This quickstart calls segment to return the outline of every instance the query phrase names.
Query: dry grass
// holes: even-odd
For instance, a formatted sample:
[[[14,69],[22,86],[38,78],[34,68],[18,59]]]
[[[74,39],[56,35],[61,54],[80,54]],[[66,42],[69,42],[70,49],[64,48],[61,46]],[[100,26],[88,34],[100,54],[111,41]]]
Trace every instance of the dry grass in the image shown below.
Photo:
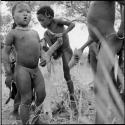
[[[93,91],[91,89],[88,84],[92,81],[93,78],[90,67],[89,66],[87,63],[87,57],[85,56],[79,65],[78,65],[71,70],[71,74],[75,89],[75,95],[77,103],[78,115],[79,116],[75,117],[74,118],[73,113],[70,107],[70,103],[68,91],[66,83],[63,76],[62,65],[61,63],[57,61],[57,63],[55,60],[54,64],[51,64],[51,72],[49,75],[48,73],[46,69],[47,68],[41,68],[41,70],[43,73],[45,79],[47,92],[47,96],[45,101],[44,104],[44,114],[46,113],[50,116],[49,119],[50,123],[53,124],[68,124],[75,123],[94,123],[95,119],[95,100]],[[81,78],[81,75],[84,74],[87,76],[85,81],[84,77]],[[85,72],[81,71],[83,70],[87,70]],[[81,67],[85,67],[83,69]],[[50,88],[51,90],[51,91],[49,90]],[[87,73],[84,73],[86,72],[87,71]],[[49,105],[48,103],[49,101]]]

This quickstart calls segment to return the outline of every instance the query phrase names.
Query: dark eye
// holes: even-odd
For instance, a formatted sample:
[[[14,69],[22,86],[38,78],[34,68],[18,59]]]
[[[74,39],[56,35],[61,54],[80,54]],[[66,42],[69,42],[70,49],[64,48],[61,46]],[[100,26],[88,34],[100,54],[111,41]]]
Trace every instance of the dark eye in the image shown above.
[[[28,9],[27,12],[27,13],[31,13]]]

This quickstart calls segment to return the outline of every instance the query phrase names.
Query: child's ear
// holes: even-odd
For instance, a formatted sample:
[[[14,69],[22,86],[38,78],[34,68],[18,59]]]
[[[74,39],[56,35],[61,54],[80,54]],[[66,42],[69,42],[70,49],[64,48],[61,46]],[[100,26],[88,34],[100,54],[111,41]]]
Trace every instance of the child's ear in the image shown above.
[[[52,19],[52,16],[50,15],[47,16],[48,19]]]
[[[48,14],[48,16],[46,16],[50,19],[52,19],[52,16]]]
[[[46,12],[45,14],[47,18],[51,19],[53,17],[48,13]]]

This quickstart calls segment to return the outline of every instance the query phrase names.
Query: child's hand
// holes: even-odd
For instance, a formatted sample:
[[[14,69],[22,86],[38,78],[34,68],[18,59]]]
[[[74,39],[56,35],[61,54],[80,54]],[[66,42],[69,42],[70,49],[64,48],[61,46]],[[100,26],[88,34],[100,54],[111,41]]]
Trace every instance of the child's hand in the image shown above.
[[[10,90],[11,88],[11,83],[13,79],[12,75],[7,75],[6,78],[5,83],[7,88],[8,87]]]
[[[63,33],[58,33],[54,35],[54,36],[58,38],[63,37]]]
[[[40,61],[40,66],[44,67],[45,65],[46,67],[46,60],[45,60],[41,58]]]
[[[76,49],[75,48],[74,53],[75,62],[78,63],[80,59],[82,54],[82,50],[80,49]]]
[[[80,49],[76,49],[75,48],[74,53],[68,65],[69,65],[69,68],[71,68],[76,65],[79,61],[81,57],[82,53],[82,50]]]

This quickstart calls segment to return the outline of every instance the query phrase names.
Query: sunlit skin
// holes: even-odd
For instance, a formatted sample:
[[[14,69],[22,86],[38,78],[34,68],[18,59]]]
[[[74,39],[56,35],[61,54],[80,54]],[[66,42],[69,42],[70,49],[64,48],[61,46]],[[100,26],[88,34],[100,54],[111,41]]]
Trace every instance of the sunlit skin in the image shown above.
[[[44,80],[39,68],[38,67],[38,63],[40,56],[40,48],[41,50],[40,44],[40,40],[37,32],[33,30],[31,30],[28,26],[30,22],[31,18],[31,10],[29,6],[27,4],[23,3],[20,3],[16,5],[16,8],[13,15],[14,21],[17,25],[16,28],[11,30],[7,35],[5,43],[6,45],[4,49],[4,65],[6,73],[6,75],[11,77],[12,72],[11,71],[9,64],[9,56],[12,45],[15,47],[16,53],[16,64],[15,71],[14,76],[15,74],[15,79],[18,91],[21,96],[21,104],[23,104],[24,104],[24,107],[21,105],[20,110],[20,116],[23,123],[26,123],[29,117],[29,112],[27,112],[25,105],[30,105],[32,101],[32,97],[33,93],[32,89],[34,88],[37,96],[36,103],[37,106],[41,104],[42,103],[44,99],[46,94],[45,91],[45,85]]]

